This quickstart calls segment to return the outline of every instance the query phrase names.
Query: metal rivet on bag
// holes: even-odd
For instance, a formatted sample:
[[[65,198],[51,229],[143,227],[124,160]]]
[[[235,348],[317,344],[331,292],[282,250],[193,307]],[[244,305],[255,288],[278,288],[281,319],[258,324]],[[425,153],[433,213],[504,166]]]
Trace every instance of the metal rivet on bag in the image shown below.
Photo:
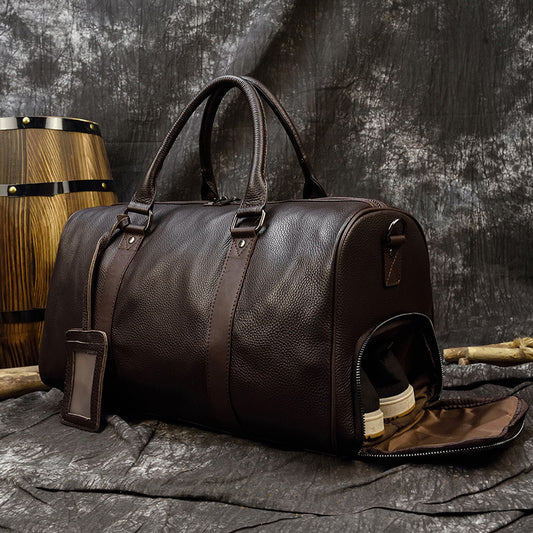
[[[244,248],[245,244],[246,246],[246,242],[245,240],[241,240],[238,245],[240,248]]]
[[[26,125],[30,123],[30,118],[26,116],[24,118],[23,116],[22,123]]]
[[[129,243],[131,244],[135,242],[135,237],[133,236],[131,236],[128,240]]]
[[[11,194],[15,194],[17,192],[17,188],[14,186],[10,186],[8,189],[8,193]]]

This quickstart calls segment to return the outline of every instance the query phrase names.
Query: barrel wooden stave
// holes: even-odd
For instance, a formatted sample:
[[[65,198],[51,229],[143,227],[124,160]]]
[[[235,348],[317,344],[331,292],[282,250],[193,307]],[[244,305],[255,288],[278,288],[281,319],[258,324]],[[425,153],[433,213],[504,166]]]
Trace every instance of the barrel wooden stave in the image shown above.
[[[50,279],[62,229],[69,216],[77,210],[98,205],[110,205],[116,202],[116,194],[103,188],[96,191],[74,192],[52,196],[0,196],[0,311],[19,311],[45,308]],[[29,128],[25,129],[0,130],[0,184],[47,183],[76,180],[111,180],[111,175],[103,140],[99,135],[61,130]],[[37,363],[39,346],[43,327],[43,321],[12,323],[0,322],[0,368],[29,365]]]

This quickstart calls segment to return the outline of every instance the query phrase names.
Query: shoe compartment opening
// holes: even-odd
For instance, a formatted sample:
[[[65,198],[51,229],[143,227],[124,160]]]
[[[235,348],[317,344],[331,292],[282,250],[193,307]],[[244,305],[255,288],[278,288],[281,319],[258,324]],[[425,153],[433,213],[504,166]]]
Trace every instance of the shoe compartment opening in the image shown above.
[[[405,427],[409,427],[418,422],[423,415],[424,408],[433,400],[437,398],[441,387],[439,355],[434,342],[433,328],[428,318],[422,315],[414,314],[399,317],[386,322],[371,333],[357,363],[377,390],[375,394],[380,393],[382,402],[384,396],[401,399],[407,385],[411,385],[414,391],[414,404],[405,405],[407,413],[384,421],[384,433],[379,437],[363,441],[363,447],[374,446],[387,441],[395,434]],[[368,396],[368,391],[361,391],[363,399]],[[386,419],[388,413],[383,405]],[[383,365],[378,359],[385,359]]]
[[[357,367],[362,372],[366,367],[369,381],[378,391],[385,381],[403,383],[399,388],[405,388],[405,377],[414,390],[414,407],[397,418],[384,421],[384,431],[381,437],[364,440],[360,455],[367,456],[412,456],[472,451],[501,445],[517,437],[523,425],[522,420],[528,408],[524,401],[514,396],[494,399],[438,400],[441,389],[441,371],[440,355],[431,322],[427,317],[414,313],[393,318],[379,326],[369,335],[358,353],[359,358],[354,366],[354,380],[357,376]],[[372,358],[379,357],[393,359],[388,350],[395,356],[394,364],[372,365]],[[361,404],[363,398],[369,391],[361,391]]]

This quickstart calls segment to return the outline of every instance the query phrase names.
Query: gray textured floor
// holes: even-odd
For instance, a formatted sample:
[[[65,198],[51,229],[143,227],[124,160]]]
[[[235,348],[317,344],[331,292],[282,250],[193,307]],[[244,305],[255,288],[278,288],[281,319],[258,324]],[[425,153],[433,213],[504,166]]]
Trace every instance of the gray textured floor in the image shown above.
[[[525,430],[509,447],[496,453],[440,463],[382,465],[358,461],[350,461],[304,452],[282,450],[246,440],[155,421],[129,422],[112,415],[104,432],[91,434],[59,424],[58,407],[62,394],[54,389],[47,393],[35,393],[0,403],[0,528],[17,531],[54,532],[184,531],[195,532],[255,530],[260,531],[438,531],[443,532],[529,531],[532,525],[533,499],[533,442],[532,413],[528,414]],[[445,396],[489,396],[514,392],[527,401],[533,402],[533,363],[505,370],[483,365],[445,367]]]

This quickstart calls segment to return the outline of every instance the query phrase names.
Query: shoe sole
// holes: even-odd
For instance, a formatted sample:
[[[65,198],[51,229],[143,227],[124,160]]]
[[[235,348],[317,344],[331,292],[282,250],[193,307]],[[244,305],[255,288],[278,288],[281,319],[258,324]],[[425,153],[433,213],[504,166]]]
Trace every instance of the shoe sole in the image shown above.
[[[376,410],[368,413],[364,413],[364,433],[365,439],[374,439],[379,437],[383,435],[385,431],[384,424],[384,418],[383,413],[380,408]]]
[[[415,397],[413,388],[410,384],[403,392],[397,395],[389,397],[380,398],[380,408],[383,413],[384,420],[387,421],[404,416],[411,412],[415,406]]]

